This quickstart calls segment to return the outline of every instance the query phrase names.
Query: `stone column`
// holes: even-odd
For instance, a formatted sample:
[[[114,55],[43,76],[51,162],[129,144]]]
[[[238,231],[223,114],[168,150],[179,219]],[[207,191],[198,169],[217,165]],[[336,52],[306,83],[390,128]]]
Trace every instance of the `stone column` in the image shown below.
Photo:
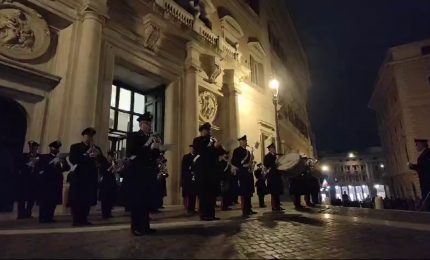
[[[71,83],[70,101],[68,113],[69,113],[65,131],[67,131],[66,138],[68,144],[78,141],[82,129],[91,126],[95,126],[97,97],[97,93],[99,82],[100,64],[102,40],[102,34],[104,18],[101,14],[92,9],[86,8],[82,13],[82,19],[79,23],[79,33],[77,37],[77,47],[75,50],[75,60],[72,74]]]
[[[180,103],[179,92],[180,80],[179,80],[168,85],[165,90],[165,114],[164,137],[165,144],[173,144],[170,150],[168,150],[165,154],[169,171],[169,177],[167,180],[167,199],[166,204],[175,205],[180,204],[180,185],[181,165],[180,167],[182,156],[181,157],[182,150],[181,148],[182,144],[180,138],[179,123],[181,119],[180,112],[178,109]]]
[[[226,106],[224,110],[225,121],[226,123],[224,140],[232,140],[237,138],[239,133],[239,127],[238,116],[239,112],[238,107],[238,98],[239,94],[238,90],[235,85],[235,72],[233,69],[224,70],[224,76],[223,80],[224,86],[224,98],[226,102]]]
[[[199,59],[200,55],[196,45],[190,42],[187,46],[187,51],[186,68],[183,88],[182,95],[183,93],[182,128],[182,133],[183,147],[180,149],[185,153],[188,149],[188,145],[192,143],[193,139],[197,135],[199,122],[198,117],[198,87],[198,73],[200,65]]]

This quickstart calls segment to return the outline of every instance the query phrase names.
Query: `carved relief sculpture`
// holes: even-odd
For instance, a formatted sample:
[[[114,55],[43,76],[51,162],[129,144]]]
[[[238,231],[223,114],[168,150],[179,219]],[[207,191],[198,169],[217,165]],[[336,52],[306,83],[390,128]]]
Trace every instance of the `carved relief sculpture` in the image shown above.
[[[144,35],[145,35],[144,46],[149,49],[153,51],[154,51],[157,49],[159,40],[160,40],[160,28],[155,25],[155,24],[149,22],[145,24]]]
[[[199,94],[198,100],[199,98],[199,111],[200,119],[204,121],[205,122],[210,122],[212,123],[215,119],[217,113],[218,105],[217,99],[215,95],[211,92],[207,91],[204,91]]]
[[[25,60],[38,58],[48,50],[50,43],[50,32],[46,21],[36,11],[16,2],[8,1],[0,1],[0,54],[15,59]]]

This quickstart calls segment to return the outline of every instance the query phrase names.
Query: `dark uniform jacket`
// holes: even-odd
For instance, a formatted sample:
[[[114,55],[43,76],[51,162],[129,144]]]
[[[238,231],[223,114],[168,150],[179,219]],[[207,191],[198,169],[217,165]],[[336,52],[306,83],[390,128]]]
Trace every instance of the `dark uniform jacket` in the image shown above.
[[[195,171],[198,190],[198,194],[210,194],[214,195],[217,191],[217,183],[216,168],[218,157],[217,150],[213,141],[209,136],[202,136],[194,138],[193,143],[193,147],[197,158],[195,158]]]
[[[257,194],[267,194],[267,191],[266,178],[263,172],[263,168],[259,168],[254,171],[254,175],[256,179],[256,181],[255,185],[257,189]]]
[[[38,198],[39,204],[43,203],[48,204],[53,204],[57,205],[62,204],[63,200],[63,172],[68,171],[70,168],[69,164],[64,160],[57,161],[55,154],[50,153],[42,155],[40,161],[40,165],[38,177]]]
[[[21,160],[19,164],[20,165],[18,174],[17,179],[17,188],[18,186],[17,195],[17,200],[35,200],[37,196],[37,175],[39,171],[41,154],[36,154],[32,155],[28,153],[22,154]],[[30,161],[34,161],[33,166],[30,166]]]
[[[125,185],[126,185],[128,205],[133,206],[154,207],[155,202],[154,198],[158,193],[158,185],[157,178],[158,170],[157,159],[160,154],[159,149],[151,149],[151,145],[155,140],[150,136],[143,133],[143,131],[129,133],[127,140],[127,149],[126,151],[127,157],[131,159],[127,170],[126,179],[124,179]],[[135,156],[135,159],[130,158]]]
[[[421,153],[417,160],[417,164],[413,164],[409,167],[413,170],[417,171],[419,178],[421,189],[422,194],[422,198],[424,199],[430,191],[430,149],[428,148]]]
[[[230,182],[231,168],[230,164],[226,161],[222,160],[217,162],[217,171],[219,183],[219,194],[222,195],[230,194]]]
[[[87,152],[91,146],[82,142],[71,145],[69,159],[72,164],[76,166],[75,170],[68,177],[70,185],[69,198],[70,206],[79,205],[97,205],[97,196],[98,180],[99,168],[106,160],[98,146],[94,146],[94,148],[99,150],[99,155],[93,159]]]
[[[116,175],[114,171],[113,173],[111,166],[113,165],[107,161],[106,162],[101,168],[100,174],[99,193],[99,198],[100,200],[104,200],[115,201],[117,197],[117,186]]]
[[[265,155],[263,165],[268,169],[267,179],[267,183],[268,191],[270,194],[277,195],[282,195],[283,193],[283,185],[281,173],[277,168],[276,161],[277,158],[275,154],[269,153]]]
[[[181,173],[181,177],[182,195],[183,197],[191,195],[196,195],[195,178],[193,171],[194,171],[193,166],[194,155],[190,153],[189,153],[185,155],[184,155],[182,160]]]
[[[254,185],[254,180],[252,172],[250,170],[250,166],[252,162],[252,158],[251,153],[247,149],[240,146],[234,150],[232,155],[231,164],[237,169],[236,172],[239,182],[239,195],[246,196],[252,196],[255,190]]]

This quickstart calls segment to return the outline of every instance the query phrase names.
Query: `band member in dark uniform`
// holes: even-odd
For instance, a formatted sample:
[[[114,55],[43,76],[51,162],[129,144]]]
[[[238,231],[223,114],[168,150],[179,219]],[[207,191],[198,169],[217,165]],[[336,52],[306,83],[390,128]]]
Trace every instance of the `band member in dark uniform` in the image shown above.
[[[131,232],[136,236],[141,236],[147,234],[151,234],[156,231],[150,228],[149,217],[150,210],[154,208],[154,196],[156,196],[158,186],[157,179],[158,170],[157,159],[160,154],[160,144],[152,134],[152,123],[153,117],[151,113],[147,112],[138,118],[140,130],[136,132],[130,133],[127,139],[127,156],[129,159],[127,178],[128,205],[130,206],[131,216]]]
[[[36,141],[28,141],[29,149],[29,153],[23,154],[22,160],[20,164],[20,169],[18,173],[18,198],[17,196],[18,204],[18,219],[31,218],[32,216],[32,210],[37,194],[37,187],[36,183],[40,160],[40,154],[38,153],[39,145]]]
[[[242,212],[243,216],[247,216],[252,214],[256,214],[256,212],[252,211],[251,199],[255,190],[254,185],[254,181],[253,174],[251,171],[253,161],[253,157],[250,151],[246,149],[247,145],[247,136],[245,135],[238,139],[240,146],[233,151],[231,163],[235,170],[239,180],[239,194],[241,197],[241,202]]]
[[[409,163],[410,169],[417,171],[419,178],[420,185],[421,189],[421,196],[423,200],[423,204],[421,207],[422,210],[429,210],[429,203],[428,198],[430,190],[430,150],[428,144],[428,140],[424,139],[415,139],[416,148],[419,154],[420,154],[417,160],[417,164]]]
[[[264,198],[267,193],[266,177],[264,172],[262,163],[258,163],[260,164],[257,164],[257,169],[254,171],[254,175],[256,179],[256,183],[255,184],[256,187],[259,200],[259,204],[260,208],[264,208],[266,207]]]
[[[118,168],[117,163],[115,159],[115,155],[116,155],[114,151],[109,151],[107,154],[107,162],[102,168],[100,172],[101,176],[100,175],[99,194],[99,198],[101,202],[102,217],[106,219],[112,217],[112,209],[114,205],[117,198],[117,191],[118,187],[117,186],[116,175]]]
[[[91,225],[88,219],[90,207],[97,204],[97,198],[98,178],[100,167],[106,163],[106,159],[103,155],[100,148],[94,144],[93,138],[96,133],[95,129],[90,127],[83,130],[81,134],[82,136],[82,142],[74,144],[70,147],[69,161],[75,166],[74,172],[68,175],[70,184],[69,197],[69,201],[73,218],[73,226]]]
[[[164,151],[160,151],[160,154],[157,160],[158,169],[157,176],[158,189],[155,203],[155,208],[154,206],[153,212],[157,213],[161,211],[158,209],[163,209],[164,207],[164,199],[167,195],[167,179],[169,176],[167,169],[167,160],[164,155]]]
[[[267,177],[267,184],[268,190],[271,195],[272,211],[280,211],[285,210],[280,207],[280,197],[283,193],[283,185],[281,173],[277,170],[277,161],[276,148],[273,143],[267,147],[269,151],[264,158],[264,167],[268,170]]]
[[[198,190],[200,218],[205,221],[219,220],[215,216],[216,196],[218,184],[216,173],[216,168],[218,156],[217,153],[217,149],[220,145],[215,138],[211,137],[211,124],[205,122],[199,129],[201,136],[194,138],[193,145],[196,156],[194,159],[195,165],[195,170]]]
[[[38,179],[38,192],[39,214],[39,222],[44,223],[50,223],[55,222],[53,218],[54,216],[56,206],[63,203],[63,172],[68,171],[70,167],[65,158],[61,158],[59,154],[62,143],[59,141],[55,141],[49,144],[50,153],[48,154],[41,155],[40,165]]]
[[[219,180],[220,193],[221,197],[221,210],[223,211],[227,211],[232,209],[229,206],[231,205],[230,182],[231,168],[229,161],[229,152],[224,149],[225,148],[220,148],[218,151],[219,158],[217,166],[217,172]]]
[[[193,159],[194,161],[195,155],[194,150],[192,145],[189,146],[190,150],[189,153],[183,156],[182,163],[181,171],[182,175],[181,176],[182,194],[184,202],[184,206],[189,214],[196,214],[196,200],[197,192],[196,181],[194,171],[194,164]]]

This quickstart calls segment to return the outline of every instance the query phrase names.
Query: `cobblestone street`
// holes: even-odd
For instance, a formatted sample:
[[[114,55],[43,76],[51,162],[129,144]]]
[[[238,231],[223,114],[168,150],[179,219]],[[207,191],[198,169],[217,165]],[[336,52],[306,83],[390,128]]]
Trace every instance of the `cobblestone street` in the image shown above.
[[[1,221],[0,232],[1,258],[230,258],[263,258],[267,259],[278,258],[429,258],[430,254],[427,249],[430,238],[430,226],[424,221],[429,215],[424,213],[419,215],[415,214],[405,215],[394,220],[393,215],[402,216],[403,212],[387,211],[377,214],[369,213],[364,215],[365,210],[357,217],[351,216],[354,211],[336,210],[311,210],[302,213],[288,208],[285,214],[276,214],[265,210],[249,220],[237,216],[241,213],[237,210],[218,214],[223,220],[216,222],[199,222],[196,217],[186,217],[179,208],[168,208],[166,212],[155,216],[153,226],[159,230],[155,236],[133,237],[128,230],[127,216],[117,211],[117,217],[110,222],[97,221],[97,217],[93,215],[94,226],[86,228],[71,228],[67,216],[60,217],[60,222],[53,226],[35,224],[36,220],[16,221]]]

